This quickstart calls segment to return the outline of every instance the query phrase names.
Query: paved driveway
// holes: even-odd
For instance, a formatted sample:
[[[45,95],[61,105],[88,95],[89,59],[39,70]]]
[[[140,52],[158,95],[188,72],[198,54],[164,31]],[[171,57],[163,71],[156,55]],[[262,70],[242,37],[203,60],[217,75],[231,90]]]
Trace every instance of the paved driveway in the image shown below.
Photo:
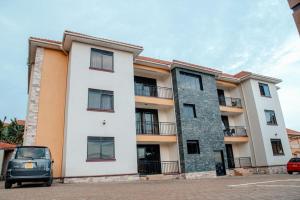
[[[263,200],[267,199],[286,200],[300,200],[300,175],[259,175],[261,176],[239,177],[226,177],[210,179],[192,180],[175,180],[153,181],[118,183],[105,183],[83,184],[62,184],[56,183],[51,187],[43,187],[40,185],[25,185],[21,187],[15,187],[9,190],[5,190],[2,181],[0,184],[0,199],[7,200],[26,200],[55,200],[89,200],[98,199],[105,200],[124,199],[133,200],[137,199],[146,200],[156,200],[160,199],[167,200],[175,199],[182,200],[188,199],[215,200],[225,199],[234,200],[246,200],[250,199]]]

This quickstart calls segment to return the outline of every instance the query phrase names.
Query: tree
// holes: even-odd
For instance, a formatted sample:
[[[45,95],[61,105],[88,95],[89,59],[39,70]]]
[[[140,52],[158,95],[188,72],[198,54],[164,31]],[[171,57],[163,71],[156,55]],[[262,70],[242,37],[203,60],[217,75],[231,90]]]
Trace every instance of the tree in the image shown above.
[[[19,123],[15,117],[7,126],[5,123],[6,118],[5,117],[3,121],[0,120],[0,141],[2,141],[13,144],[21,144],[23,143],[24,125],[17,124]]]

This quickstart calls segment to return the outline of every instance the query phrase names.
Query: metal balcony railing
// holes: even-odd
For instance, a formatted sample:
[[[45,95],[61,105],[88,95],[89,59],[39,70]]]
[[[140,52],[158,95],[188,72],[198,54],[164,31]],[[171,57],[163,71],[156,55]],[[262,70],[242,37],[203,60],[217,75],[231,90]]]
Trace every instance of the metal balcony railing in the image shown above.
[[[219,105],[223,106],[234,107],[238,108],[242,108],[242,102],[240,98],[224,97],[218,97],[219,99]]]
[[[225,128],[223,131],[225,136],[228,136],[233,137],[231,136],[245,137],[247,136],[247,132],[245,128],[246,127],[238,126],[232,126]]]
[[[156,174],[178,174],[179,172],[179,166],[178,161],[155,161],[139,160],[138,163],[138,173],[143,175]]]
[[[136,124],[136,134],[141,134],[160,135],[172,135],[176,134],[176,124],[171,122],[147,122],[137,121]]]
[[[252,167],[251,157],[237,157],[235,158],[227,158],[228,160],[229,168],[247,168]]]
[[[161,98],[172,99],[173,97],[173,92],[171,88],[155,86],[151,85],[143,84],[139,83],[135,83],[135,95],[138,96],[143,96],[154,97]]]

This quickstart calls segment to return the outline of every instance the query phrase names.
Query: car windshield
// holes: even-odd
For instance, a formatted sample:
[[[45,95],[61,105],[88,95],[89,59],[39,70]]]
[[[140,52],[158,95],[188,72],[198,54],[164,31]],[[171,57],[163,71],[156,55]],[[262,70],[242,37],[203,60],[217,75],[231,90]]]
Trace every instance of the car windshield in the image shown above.
[[[290,159],[289,163],[290,162],[300,162],[300,158],[294,158]]]
[[[18,159],[42,159],[46,158],[46,148],[30,147],[22,148],[22,147],[17,149],[16,156],[15,158]]]

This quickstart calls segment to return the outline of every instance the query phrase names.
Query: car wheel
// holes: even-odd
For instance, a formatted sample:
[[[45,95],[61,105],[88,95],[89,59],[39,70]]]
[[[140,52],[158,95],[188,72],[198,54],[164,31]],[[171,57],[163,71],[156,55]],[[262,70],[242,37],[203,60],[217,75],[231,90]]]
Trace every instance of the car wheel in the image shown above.
[[[288,175],[289,173],[290,175],[294,173],[292,171],[288,171]]]
[[[5,189],[10,189],[12,187],[12,183],[11,183],[7,181],[5,181]]]
[[[49,187],[52,185],[53,179],[54,178],[50,178],[46,183],[46,186]]]

